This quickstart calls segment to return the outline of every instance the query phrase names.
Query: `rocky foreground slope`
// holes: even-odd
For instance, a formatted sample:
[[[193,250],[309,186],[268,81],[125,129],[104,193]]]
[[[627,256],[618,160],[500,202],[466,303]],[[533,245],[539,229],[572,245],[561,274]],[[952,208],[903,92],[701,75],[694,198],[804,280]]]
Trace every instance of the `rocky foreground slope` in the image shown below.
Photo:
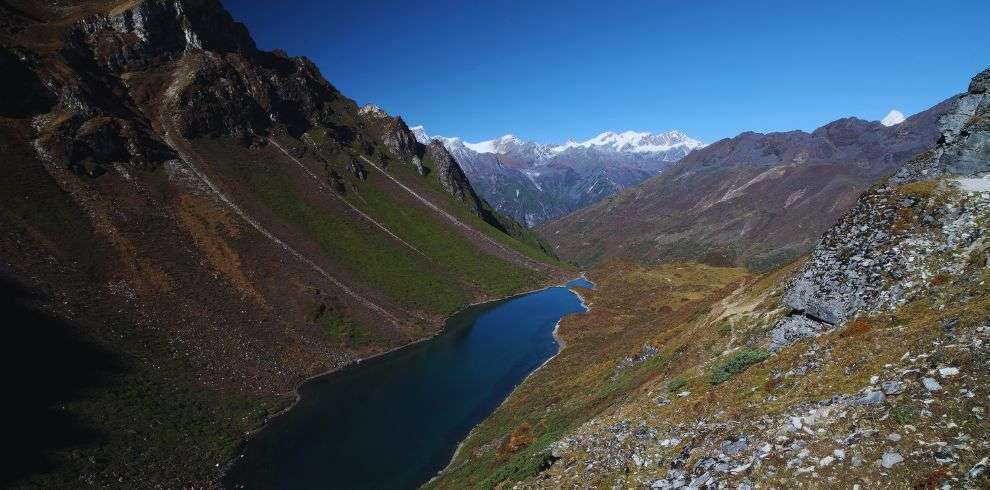
[[[536,287],[566,274],[521,225],[493,211],[477,194],[444,146],[419,144],[400,118],[363,111],[326,81],[310,60],[258,50],[248,33],[216,0],[142,1],[16,1],[0,2],[0,151],[4,177],[0,183],[0,271],[5,316],[15,322],[2,356],[10,372],[22,373],[8,390],[23,394],[24,403],[6,405],[8,420],[19,420],[11,441],[22,449],[0,483],[39,486],[189,487],[209,485],[245,433],[292,400],[292,387],[306,377],[433,334],[448,314],[470,303]]]
[[[851,208],[860,194],[910,159],[932,147],[938,134],[936,123],[952,102],[952,98],[893,126],[852,118],[836,120],[809,133],[801,131],[765,134],[746,132],[693,151],[662,174],[579,211],[542,226],[539,231],[562,257],[585,265],[613,257],[647,262],[691,260],[715,264],[743,265],[756,270],[770,270],[808,252],[819,236]]]
[[[574,432],[547,446],[543,469],[516,486],[520,487],[783,488],[808,487],[855,488],[985,488],[990,482],[990,419],[990,236],[990,73],[990,69],[974,76],[967,93],[953,101],[938,122],[938,144],[861,197],[840,222],[826,232],[803,265],[748,282],[684,328],[682,337],[668,335],[648,342],[660,368],[625,401],[615,405]]]

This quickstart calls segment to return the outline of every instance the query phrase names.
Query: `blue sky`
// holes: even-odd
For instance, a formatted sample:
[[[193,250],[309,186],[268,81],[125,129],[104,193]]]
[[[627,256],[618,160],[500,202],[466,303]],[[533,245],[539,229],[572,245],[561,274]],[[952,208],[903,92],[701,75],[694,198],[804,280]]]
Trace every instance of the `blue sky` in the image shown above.
[[[966,88],[970,76],[990,65],[990,5],[987,0],[821,1],[644,1],[640,2],[448,1],[428,2],[287,0],[226,0],[229,11],[249,28],[260,47],[311,57],[331,83],[360,104],[373,102],[412,125],[423,124],[431,134],[463,137],[473,142],[509,133],[546,143],[587,139],[605,130],[661,131],[675,128],[708,142],[747,131],[809,130],[846,115],[878,120],[894,107],[910,116]]]

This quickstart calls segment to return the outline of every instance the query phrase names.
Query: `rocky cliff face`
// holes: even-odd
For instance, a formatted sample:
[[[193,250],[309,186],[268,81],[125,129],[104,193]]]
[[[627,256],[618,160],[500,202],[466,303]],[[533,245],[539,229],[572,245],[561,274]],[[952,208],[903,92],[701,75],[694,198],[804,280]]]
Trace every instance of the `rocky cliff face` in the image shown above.
[[[480,210],[480,201],[464,173],[445,147],[438,141],[433,141],[428,146],[427,153],[433,162],[441,185],[448,193]]]
[[[802,131],[762,134],[749,132],[697,149],[660,175],[594,205],[541,227],[541,233],[555,246],[562,257],[584,263],[615,257],[648,261],[699,260],[714,264],[737,264],[760,270],[770,270],[807,252],[821,234],[855,204],[856,198],[874,183],[886,177],[912,157],[931,148],[938,134],[936,122],[952,103],[948,100],[893,126],[851,118],[840,119],[808,133]]]
[[[415,137],[401,117],[392,117],[379,107],[372,103],[361,108],[359,112],[362,116],[380,131],[382,143],[406,163],[414,163],[413,158],[419,158],[422,152]]]
[[[309,60],[258,51],[242,24],[236,23],[217,1],[204,0],[180,2],[141,2],[97,11],[69,24],[58,34],[57,41],[23,54],[20,64],[31,64],[31,59],[46,59],[43,64],[35,63],[35,70],[56,103],[48,115],[34,121],[44,147],[68,166],[96,175],[103,165],[120,162],[155,166],[176,156],[163,143],[156,124],[164,117],[184,137],[235,135],[248,141],[277,127],[297,136],[316,124],[335,126],[343,113],[354,112],[353,103],[342,97],[322,76]],[[54,6],[43,14],[56,18],[67,15]],[[93,7],[85,4],[74,8]]]

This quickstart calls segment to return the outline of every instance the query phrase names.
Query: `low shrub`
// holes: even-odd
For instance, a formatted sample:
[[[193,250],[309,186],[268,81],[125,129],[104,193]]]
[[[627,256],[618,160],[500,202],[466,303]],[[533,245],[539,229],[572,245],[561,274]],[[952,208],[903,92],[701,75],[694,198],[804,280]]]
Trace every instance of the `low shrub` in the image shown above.
[[[711,378],[712,384],[719,384],[729,379],[734,375],[745,371],[749,366],[763,361],[769,357],[769,352],[763,349],[751,349],[738,352],[730,358],[721,364],[716,366],[712,373]]]

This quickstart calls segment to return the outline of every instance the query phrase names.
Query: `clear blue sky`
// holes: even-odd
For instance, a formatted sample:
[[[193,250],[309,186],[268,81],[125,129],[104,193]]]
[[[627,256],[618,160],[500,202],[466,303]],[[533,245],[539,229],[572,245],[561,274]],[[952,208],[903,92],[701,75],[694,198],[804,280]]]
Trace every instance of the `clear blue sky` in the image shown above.
[[[878,120],[894,107],[910,116],[965,88],[971,75],[990,65],[990,4],[988,0],[820,1],[644,1],[640,2],[458,1],[443,2],[282,0],[225,0],[236,19],[246,23],[261,49],[284,48],[290,55],[304,55],[314,60],[331,83],[360,104],[374,102],[413,125],[423,124],[431,134],[466,137],[470,142],[509,133],[543,142],[586,139],[606,130],[661,131],[675,127],[708,142],[744,131],[809,130],[843,116]]]

